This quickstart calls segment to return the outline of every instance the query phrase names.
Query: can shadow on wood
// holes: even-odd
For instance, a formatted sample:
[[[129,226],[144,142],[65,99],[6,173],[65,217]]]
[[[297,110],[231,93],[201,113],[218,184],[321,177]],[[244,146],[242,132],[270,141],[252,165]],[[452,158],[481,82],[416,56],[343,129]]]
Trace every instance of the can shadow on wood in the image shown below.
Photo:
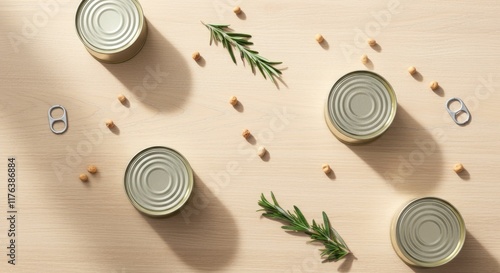
[[[179,258],[188,265],[199,270],[208,271],[220,271],[231,264],[235,257],[238,251],[239,241],[239,232],[234,219],[230,212],[210,190],[199,177],[195,173],[195,184],[191,198],[183,208],[178,212],[171,216],[164,218],[152,218],[145,215],[143,217]]]
[[[348,145],[348,147],[376,171],[386,182],[390,184],[396,189],[402,191],[418,193],[423,193],[432,191],[440,181],[444,169],[439,144],[445,140],[444,131],[437,129],[435,131],[425,128],[414,119],[405,109],[398,105],[397,114],[392,124],[386,132],[377,139],[369,143],[358,145]]]
[[[134,100],[130,103],[137,101],[152,109],[162,112],[173,112],[182,111],[182,107],[188,99],[191,90],[191,76],[185,58],[183,58],[178,50],[169,42],[151,22],[146,19],[148,27],[148,36],[144,46],[138,54],[126,62],[115,64],[102,63],[102,65],[116,77],[133,95]],[[120,93],[120,90],[116,90],[115,93]]]
[[[464,245],[460,253],[453,260],[446,264],[435,268],[422,268],[410,266],[413,271],[417,273],[459,273],[482,272],[500,272],[500,264],[481,244],[469,231],[467,233]]]

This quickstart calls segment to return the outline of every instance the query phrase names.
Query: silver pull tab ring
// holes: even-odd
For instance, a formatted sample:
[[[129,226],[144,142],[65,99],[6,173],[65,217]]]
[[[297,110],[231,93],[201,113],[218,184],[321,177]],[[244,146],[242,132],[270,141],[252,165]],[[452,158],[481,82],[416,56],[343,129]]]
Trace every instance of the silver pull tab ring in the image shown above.
[[[51,131],[55,134],[60,134],[64,133],[67,129],[68,127],[67,114],[66,110],[63,106],[59,105],[55,105],[50,108],[49,107],[48,113],[49,127]],[[58,118],[54,118],[52,115],[52,111],[55,109],[62,109],[63,111],[63,115]],[[54,124],[59,121],[64,122],[64,126],[61,130],[57,130],[54,128]]]
[[[456,98],[454,97],[455,98],[450,98],[446,103],[446,108],[452,119],[457,125],[464,125],[470,121],[471,117],[471,115],[468,109],[465,104],[460,98]],[[457,100],[460,104],[460,108],[454,112],[451,108],[450,110],[450,105]],[[457,118],[459,114],[460,114],[463,113],[467,115],[466,119],[464,121],[460,122]]]

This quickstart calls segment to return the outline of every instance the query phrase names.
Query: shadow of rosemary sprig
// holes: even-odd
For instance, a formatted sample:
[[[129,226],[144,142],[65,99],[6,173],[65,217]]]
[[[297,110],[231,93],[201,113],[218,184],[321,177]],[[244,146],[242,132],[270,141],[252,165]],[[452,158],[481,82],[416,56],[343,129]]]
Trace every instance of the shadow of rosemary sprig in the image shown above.
[[[240,53],[241,60],[250,64],[252,71],[255,75],[255,67],[257,67],[265,79],[270,78],[273,83],[277,85],[276,79],[280,79],[282,72],[274,66],[281,64],[283,62],[272,62],[261,56],[260,56],[258,52],[249,48],[249,46],[253,45],[253,42],[249,41],[252,36],[248,34],[232,32],[229,28],[229,25],[219,24],[206,24],[202,22],[202,23],[210,32],[210,46],[214,40],[216,44],[219,42],[227,49],[234,63],[237,64],[237,62],[233,51],[233,47],[237,49]]]
[[[343,258],[347,255],[351,253],[345,242],[335,229],[331,225],[328,217],[325,212],[322,213],[323,219],[323,223],[318,223],[314,220],[312,220],[312,224],[309,223],[298,207],[294,206],[294,212],[286,211],[280,206],[272,191],[271,194],[273,203],[269,202],[262,193],[261,198],[258,202],[258,205],[263,208],[257,211],[265,211],[261,214],[265,217],[279,220],[288,224],[281,227],[287,231],[302,232],[310,236],[313,242],[321,242],[325,247],[324,249],[320,249],[322,258],[326,261],[337,261]]]

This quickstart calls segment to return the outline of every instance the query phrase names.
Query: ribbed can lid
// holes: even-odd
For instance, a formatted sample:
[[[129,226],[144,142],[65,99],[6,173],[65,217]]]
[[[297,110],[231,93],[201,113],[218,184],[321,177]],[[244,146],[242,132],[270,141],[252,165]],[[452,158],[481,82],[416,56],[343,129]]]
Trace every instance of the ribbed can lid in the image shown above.
[[[81,39],[85,46],[96,52],[109,54],[122,51],[133,45],[139,37],[143,31],[145,20],[141,6],[136,0],[83,0],[78,9],[76,17],[76,25],[77,31]]]
[[[399,255],[403,255],[403,260],[407,260],[414,265],[426,267],[432,267],[441,265],[446,263],[453,259],[460,251],[464,243],[466,233],[464,220],[456,209],[450,204],[442,199],[431,197],[427,197],[412,201],[404,208],[397,218],[393,227],[394,239],[393,243]]]
[[[160,216],[170,214],[182,207],[189,198],[193,188],[194,183],[193,172],[187,160],[175,150],[164,147],[150,147],[138,153],[130,162],[125,173],[124,183],[126,192],[133,205],[141,212],[154,216]]]
[[[330,92],[327,102],[327,122],[330,122],[334,129],[347,137],[356,140],[370,140],[375,138],[385,132],[392,122],[395,116],[397,108],[396,96],[390,84],[383,78],[377,74],[369,71],[354,71],[343,76],[335,83]]]

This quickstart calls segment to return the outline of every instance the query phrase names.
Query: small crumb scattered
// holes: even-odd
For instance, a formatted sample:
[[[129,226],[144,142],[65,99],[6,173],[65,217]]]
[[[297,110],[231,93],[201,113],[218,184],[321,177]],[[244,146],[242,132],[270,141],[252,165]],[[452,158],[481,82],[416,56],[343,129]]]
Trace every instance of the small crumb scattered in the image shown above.
[[[117,98],[121,103],[125,103],[127,99],[123,94],[121,94],[117,96]]]
[[[106,120],[105,123],[107,128],[108,127],[110,129],[114,128],[115,126],[114,122],[113,121],[109,119],[110,120]]]
[[[238,15],[239,14],[242,12],[241,8],[238,6],[237,6],[233,8],[233,12]]]
[[[430,88],[433,90],[437,90],[439,87],[439,85],[437,81],[432,81],[430,84]]]
[[[417,71],[415,67],[414,66],[410,66],[409,68],[408,66],[408,73],[412,75],[414,75]]]
[[[87,171],[92,174],[93,174],[97,173],[97,167],[94,165],[90,165],[87,167]]]
[[[367,41],[368,44],[372,47],[376,46],[377,44],[376,40],[371,38],[370,37]]]
[[[463,172],[465,170],[463,165],[460,163],[458,163],[454,165],[453,169],[457,174]]]
[[[262,146],[260,146],[257,151],[257,152],[259,156],[259,157],[263,157],[267,152],[266,148]]]
[[[324,41],[324,37],[320,34],[316,34],[315,36],[315,40],[319,43],[322,43]]]
[[[231,96],[229,100],[229,103],[234,106],[238,104],[238,100],[236,96]]]
[[[82,182],[87,182],[88,180],[88,176],[85,174],[81,174],[80,173],[79,178]]]
[[[363,64],[367,64],[369,61],[369,59],[367,55],[365,54],[364,53],[361,57],[361,61]]]
[[[197,61],[201,59],[201,54],[197,51],[196,51],[192,53],[192,56],[193,60]]]
[[[242,136],[246,139],[249,137],[250,137],[251,134],[249,130],[247,129],[246,129],[242,132]]]
[[[323,172],[326,174],[327,174],[331,173],[332,169],[331,168],[328,164],[323,164],[322,167]]]

